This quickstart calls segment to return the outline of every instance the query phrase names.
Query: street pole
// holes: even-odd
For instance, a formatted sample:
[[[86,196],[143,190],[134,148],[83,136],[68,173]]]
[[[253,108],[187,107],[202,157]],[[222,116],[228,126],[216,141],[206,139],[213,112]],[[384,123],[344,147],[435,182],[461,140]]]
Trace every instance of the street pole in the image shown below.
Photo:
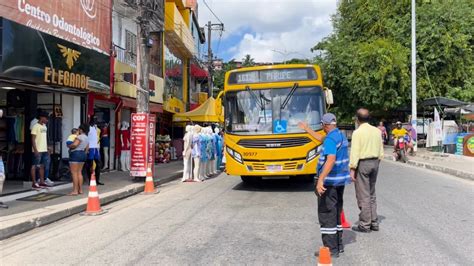
[[[149,113],[149,60],[148,62],[149,54],[149,49],[147,45],[148,38],[149,34],[149,18],[147,17],[146,8],[147,0],[138,0],[138,8],[139,14],[137,28],[138,26],[137,43],[137,110],[138,113]]]
[[[213,72],[212,59],[213,59],[211,43],[212,25],[211,21],[208,21],[207,27],[208,25],[208,65],[209,77],[208,86],[209,88],[208,97],[212,97],[213,93]]]
[[[416,11],[415,0],[412,0],[411,3],[411,58],[411,72],[412,78],[411,76],[412,102],[412,107],[411,124],[414,129],[416,133],[417,123],[417,109],[416,78]],[[414,151],[417,151],[417,136],[415,136]]]

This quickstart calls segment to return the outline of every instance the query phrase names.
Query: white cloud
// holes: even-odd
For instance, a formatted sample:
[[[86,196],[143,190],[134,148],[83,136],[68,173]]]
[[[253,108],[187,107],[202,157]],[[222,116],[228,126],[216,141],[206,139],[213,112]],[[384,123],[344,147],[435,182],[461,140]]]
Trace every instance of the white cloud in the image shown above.
[[[332,31],[330,16],[336,12],[336,0],[224,0],[205,0],[208,4],[224,23],[226,30],[224,38],[234,34],[242,34],[242,30],[250,30],[256,34],[244,34],[241,40],[235,44],[235,47],[227,47],[228,51],[234,55],[233,57],[239,60],[246,54],[251,54],[256,60],[265,62],[280,61],[296,57],[300,58],[304,57],[311,58],[310,48]],[[199,4],[199,17],[201,24],[205,25],[208,20],[217,21],[201,0]]]

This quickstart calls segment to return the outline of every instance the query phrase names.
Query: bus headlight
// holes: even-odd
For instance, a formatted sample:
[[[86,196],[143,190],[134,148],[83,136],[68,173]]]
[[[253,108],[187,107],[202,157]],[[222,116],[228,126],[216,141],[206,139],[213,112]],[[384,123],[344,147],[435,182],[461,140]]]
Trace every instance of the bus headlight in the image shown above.
[[[315,148],[309,151],[307,155],[306,161],[308,162],[314,159],[318,154],[319,156],[320,149],[317,149],[320,147],[316,147],[318,148]]]
[[[234,151],[228,147],[226,147],[228,154],[232,156],[233,158],[234,156]]]
[[[228,154],[237,161],[242,164],[243,162],[241,154],[235,151],[228,147],[226,147]]]

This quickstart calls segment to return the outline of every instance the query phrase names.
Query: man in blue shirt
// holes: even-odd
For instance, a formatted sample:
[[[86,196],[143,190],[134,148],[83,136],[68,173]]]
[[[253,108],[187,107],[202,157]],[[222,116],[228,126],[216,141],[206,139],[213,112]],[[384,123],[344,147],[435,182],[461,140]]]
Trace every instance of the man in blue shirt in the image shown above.
[[[315,191],[318,197],[318,215],[323,244],[324,246],[329,248],[333,257],[338,257],[340,253],[344,252],[342,240],[342,235],[343,231],[340,218],[343,205],[343,197],[345,185],[350,184],[351,181],[350,176],[348,146],[348,142],[346,138],[337,128],[335,115],[331,113],[326,113],[322,118],[321,122],[323,129],[327,134],[324,138],[317,168],[317,176]],[[306,126],[302,128],[312,135],[316,133]]]

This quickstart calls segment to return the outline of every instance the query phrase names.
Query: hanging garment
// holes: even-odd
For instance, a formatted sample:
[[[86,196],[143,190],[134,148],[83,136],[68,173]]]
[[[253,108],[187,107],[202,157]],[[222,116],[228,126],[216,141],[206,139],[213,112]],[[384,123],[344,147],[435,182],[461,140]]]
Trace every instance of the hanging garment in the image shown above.
[[[130,131],[128,130],[122,130],[120,131],[121,137],[121,151],[130,150]]]

